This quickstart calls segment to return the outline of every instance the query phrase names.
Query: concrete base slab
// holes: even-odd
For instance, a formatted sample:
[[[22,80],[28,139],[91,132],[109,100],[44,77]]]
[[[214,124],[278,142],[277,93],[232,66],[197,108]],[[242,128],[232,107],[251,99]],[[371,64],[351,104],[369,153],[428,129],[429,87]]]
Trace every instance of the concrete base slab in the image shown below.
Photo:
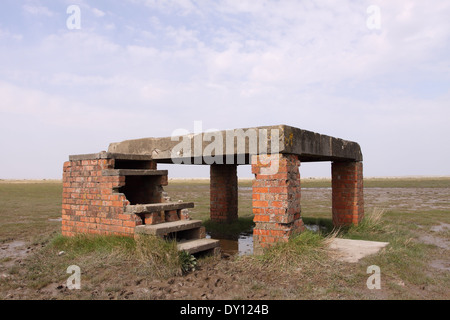
[[[335,238],[330,243],[329,247],[335,255],[338,260],[346,262],[355,263],[364,257],[378,252],[389,244],[388,242],[382,242],[359,240],[343,239],[339,238]]]
[[[135,232],[139,234],[146,234],[159,236],[163,236],[172,233],[177,232],[199,228],[203,225],[201,220],[178,220],[180,221],[166,222],[162,223],[153,225],[140,225],[135,228]]]
[[[190,240],[185,242],[179,243],[176,248],[180,251],[185,251],[191,254],[196,253],[202,251],[206,251],[211,250],[217,247],[219,247],[219,240],[204,238],[205,239],[200,239]]]

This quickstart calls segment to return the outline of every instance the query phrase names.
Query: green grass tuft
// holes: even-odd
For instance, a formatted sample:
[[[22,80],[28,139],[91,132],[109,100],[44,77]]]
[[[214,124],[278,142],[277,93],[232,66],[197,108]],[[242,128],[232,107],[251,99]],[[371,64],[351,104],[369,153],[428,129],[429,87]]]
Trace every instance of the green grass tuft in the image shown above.
[[[385,217],[386,211],[385,209],[375,207],[370,211],[366,212],[364,217],[361,222],[357,225],[352,225],[345,229],[346,237],[355,238],[363,237],[367,239],[374,235],[379,234],[386,232],[385,228],[386,224],[383,218]]]
[[[106,253],[111,252],[114,250],[118,250],[126,252],[132,252],[135,248],[135,242],[133,238],[121,236],[103,235],[94,235],[80,234],[73,237],[67,237],[59,235],[52,239],[51,246],[61,251],[69,252],[74,255],[81,255],[96,252],[102,252]]]
[[[182,261],[177,250],[177,245],[175,240],[171,241],[165,240],[156,236],[148,235],[140,235],[136,239],[136,249],[137,257],[140,262],[140,267],[138,271],[141,274],[161,278],[167,278],[173,276],[180,275],[182,272]]]
[[[322,259],[326,256],[326,238],[320,234],[309,231],[305,231],[293,237],[287,242],[278,244],[265,250],[263,254],[259,256],[254,256],[259,260],[268,266],[272,266],[277,268],[286,269],[303,266],[306,264],[312,264]]]

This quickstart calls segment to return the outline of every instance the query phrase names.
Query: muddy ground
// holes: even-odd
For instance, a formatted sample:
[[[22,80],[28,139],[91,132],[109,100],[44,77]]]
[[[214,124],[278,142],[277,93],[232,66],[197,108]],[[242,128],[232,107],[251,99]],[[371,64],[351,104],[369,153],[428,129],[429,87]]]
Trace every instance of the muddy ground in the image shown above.
[[[387,260],[382,257],[389,249],[380,253],[381,257],[350,263],[331,258],[320,263],[316,267],[304,266],[287,270],[279,270],[256,263],[252,260],[223,253],[218,256],[201,260],[197,269],[187,274],[163,279],[152,279],[141,275],[128,265],[126,269],[119,263],[113,263],[102,268],[90,269],[89,277],[82,273],[82,290],[68,290],[63,269],[55,281],[42,287],[29,285],[30,265],[35,265],[47,243],[30,243],[27,239],[11,238],[0,245],[0,298],[5,299],[188,299],[208,300],[229,299],[359,299],[450,299],[450,291],[448,287],[450,267],[449,241],[450,227],[450,197],[448,188],[366,188],[365,193],[365,204],[367,209],[373,206],[387,208],[387,218],[391,224],[399,223],[414,226],[411,241],[426,245],[427,250],[425,267],[423,273],[424,280],[410,279],[403,273],[408,271],[388,271],[383,276],[383,290],[368,290],[366,284],[367,275],[364,271],[370,263]],[[330,209],[331,190],[324,188],[305,188],[302,192],[302,200],[306,205],[305,212],[310,212],[312,206],[319,206],[325,211]],[[57,259],[65,253],[46,251]],[[428,218],[420,214],[421,211],[430,213]],[[60,223],[56,220],[47,222],[54,225]]]

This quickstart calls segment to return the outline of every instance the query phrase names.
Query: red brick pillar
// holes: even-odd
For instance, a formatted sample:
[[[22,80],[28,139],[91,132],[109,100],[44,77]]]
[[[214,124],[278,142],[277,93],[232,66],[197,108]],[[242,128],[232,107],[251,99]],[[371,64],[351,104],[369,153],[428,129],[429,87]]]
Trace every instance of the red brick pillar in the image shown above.
[[[256,175],[252,183],[253,193],[253,208],[255,227],[253,231],[254,253],[261,253],[263,248],[266,248],[278,242],[287,242],[290,237],[294,234],[304,230],[304,226],[301,218],[301,210],[300,201],[301,195],[299,165],[301,164],[296,155],[286,154],[281,154],[277,155],[272,155],[272,160],[268,161],[267,156],[261,155],[252,157],[252,173]]]
[[[214,164],[210,166],[210,216],[212,221],[223,223],[229,223],[237,220],[238,216],[238,188],[237,169],[237,165],[229,164]]]
[[[358,225],[364,215],[363,181],[363,167],[362,162],[332,162],[332,213],[333,223],[335,226],[352,225],[350,224]]]
[[[105,158],[103,154],[98,155],[89,155],[71,156],[73,159],[64,163],[63,172],[62,217],[62,235],[67,236],[73,236],[80,233],[99,234],[109,234],[129,236],[133,236],[135,227],[142,224],[142,219],[135,214],[126,213],[125,209],[130,203],[124,194],[117,191],[126,185],[126,176],[112,176],[104,175],[104,170],[114,169],[115,165],[115,159]],[[156,169],[156,163],[151,162],[152,168]]]

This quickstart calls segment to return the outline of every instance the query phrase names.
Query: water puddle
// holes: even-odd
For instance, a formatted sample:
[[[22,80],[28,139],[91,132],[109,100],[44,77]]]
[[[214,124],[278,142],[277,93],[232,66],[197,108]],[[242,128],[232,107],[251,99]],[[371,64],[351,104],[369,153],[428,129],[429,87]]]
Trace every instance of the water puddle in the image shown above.
[[[211,233],[207,233],[206,237],[215,239],[219,240],[219,244],[222,252],[231,255],[249,255],[253,254],[253,236],[252,232],[245,232],[238,235],[226,236],[218,234]]]
[[[29,250],[27,249],[30,249],[26,247],[26,242],[17,240],[9,243],[5,243],[0,245],[0,259],[8,258],[12,259],[25,257]]]
[[[252,231],[248,231],[238,234],[240,235],[229,235],[225,236],[221,234],[217,234],[209,232],[206,234],[206,238],[211,238],[219,240],[219,244],[221,249],[223,253],[230,255],[249,255],[253,254],[253,235]],[[326,231],[328,229],[326,227],[315,224],[305,224],[306,228],[314,232],[322,231]]]
[[[315,224],[305,224],[306,229],[311,231],[313,232],[317,232],[321,231],[325,232],[327,231],[327,227]]]
[[[22,261],[30,251],[30,247],[27,247],[25,242],[17,240],[9,243],[4,243],[0,245],[0,279],[7,278],[11,276],[7,270],[15,265],[20,265]]]

